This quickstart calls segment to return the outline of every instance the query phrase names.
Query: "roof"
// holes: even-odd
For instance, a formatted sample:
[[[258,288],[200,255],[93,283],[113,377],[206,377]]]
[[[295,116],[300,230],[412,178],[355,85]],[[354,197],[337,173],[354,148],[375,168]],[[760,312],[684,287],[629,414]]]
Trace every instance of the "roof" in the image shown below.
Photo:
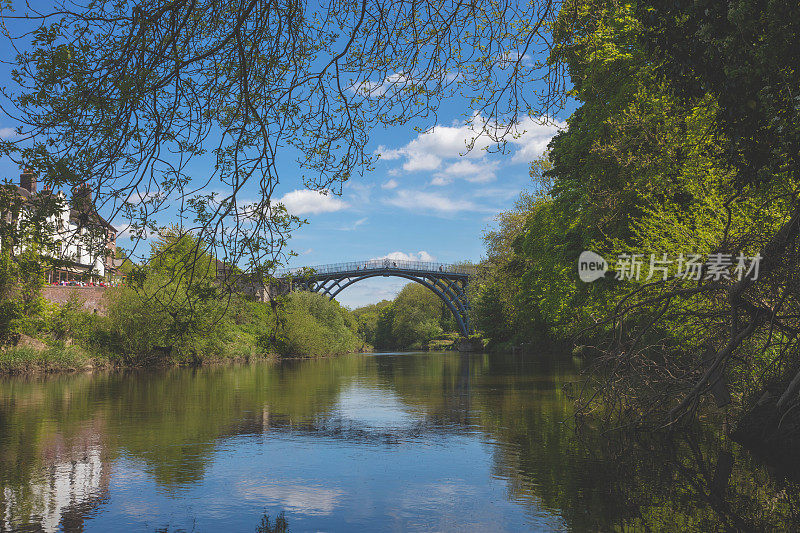
[[[89,211],[86,211],[72,207],[70,209],[70,220],[79,220],[82,215],[87,215],[93,218],[95,222],[103,226],[116,232],[116,228],[111,224],[107,221],[93,209]]]
[[[70,207],[69,220],[79,220],[83,215],[87,215],[92,218],[94,222],[99,224],[108,229],[116,231],[115,227],[107,221],[91,206],[89,210],[84,210],[74,207]],[[33,193],[22,187],[16,184],[9,184],[13,192],[28,201],[32,201],[38,198],[43,198],[47,196],[57,196],[52,190],[44,190]]]

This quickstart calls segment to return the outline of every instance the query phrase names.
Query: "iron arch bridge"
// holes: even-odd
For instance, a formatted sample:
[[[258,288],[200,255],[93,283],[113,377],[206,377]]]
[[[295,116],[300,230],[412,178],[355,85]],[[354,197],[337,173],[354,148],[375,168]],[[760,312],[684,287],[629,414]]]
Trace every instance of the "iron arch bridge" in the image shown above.
[[[276,273],[276,277],[280,283],[282,291],[305,290],[325,294],[332,300],[342,291],[353,284],[366,279],[381,276],[392,276],[404,278],[419,283],[432,291],[442,300],[452,313],[463,337],[469,337],[470,327],[468,314],[469,306],[467,291],[470,276],[474,273],[474,267],[427,262],[386,259],[371,259],[373,260],[333,264],[287,270]]]

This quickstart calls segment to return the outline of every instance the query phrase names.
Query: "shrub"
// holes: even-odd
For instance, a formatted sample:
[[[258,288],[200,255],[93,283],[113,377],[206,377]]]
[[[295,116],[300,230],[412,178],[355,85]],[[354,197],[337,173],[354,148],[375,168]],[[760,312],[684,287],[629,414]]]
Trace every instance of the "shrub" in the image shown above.
[[[358,324],[352,314],[337,303],[320,294],[304,292],[296,292],[286,297],[283,308],[284,314],[282,322],[282,328],[275,341],[268,344],[281,355],[324,356],[339,355],[355,351],[363,344],[358,335]]]

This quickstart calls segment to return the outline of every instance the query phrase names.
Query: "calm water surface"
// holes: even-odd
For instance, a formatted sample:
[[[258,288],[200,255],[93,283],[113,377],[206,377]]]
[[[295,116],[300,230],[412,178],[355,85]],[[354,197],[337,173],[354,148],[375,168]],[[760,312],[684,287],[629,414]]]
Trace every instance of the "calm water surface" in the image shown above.
[[[576,381],[577,361],[534,356],[438,353],[363,355],[228,368],[210,368],[0,380],[0,530],[173,531],[255,531],[262,519],[284,513],[290,531],[483,531],[653,529],[734,530],[788,528],[797,520],[797,485],[780,479],[710,428],[672,440],[608,439],[587,426],[576,434],[564,385]]]

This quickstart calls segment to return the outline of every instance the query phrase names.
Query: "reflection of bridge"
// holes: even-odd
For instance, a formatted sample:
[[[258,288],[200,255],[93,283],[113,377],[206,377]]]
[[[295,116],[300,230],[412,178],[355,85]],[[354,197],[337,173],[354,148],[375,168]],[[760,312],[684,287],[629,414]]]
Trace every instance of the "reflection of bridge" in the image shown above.
[[[462,335],[467,337],[470,330],[469,326],[467,289],[469,278],[474,272],[474,267],[470,266],[414,261],[387,259],[373,259],[365,261],[342,263],[286,270],[276,273],[276,277],[286,286],[286,290],[308,290],[325,294],[332,299],[349,286],[364,279],[380,276],[392,276],[405,278],[423,285],[439,296],[451,311]]]

